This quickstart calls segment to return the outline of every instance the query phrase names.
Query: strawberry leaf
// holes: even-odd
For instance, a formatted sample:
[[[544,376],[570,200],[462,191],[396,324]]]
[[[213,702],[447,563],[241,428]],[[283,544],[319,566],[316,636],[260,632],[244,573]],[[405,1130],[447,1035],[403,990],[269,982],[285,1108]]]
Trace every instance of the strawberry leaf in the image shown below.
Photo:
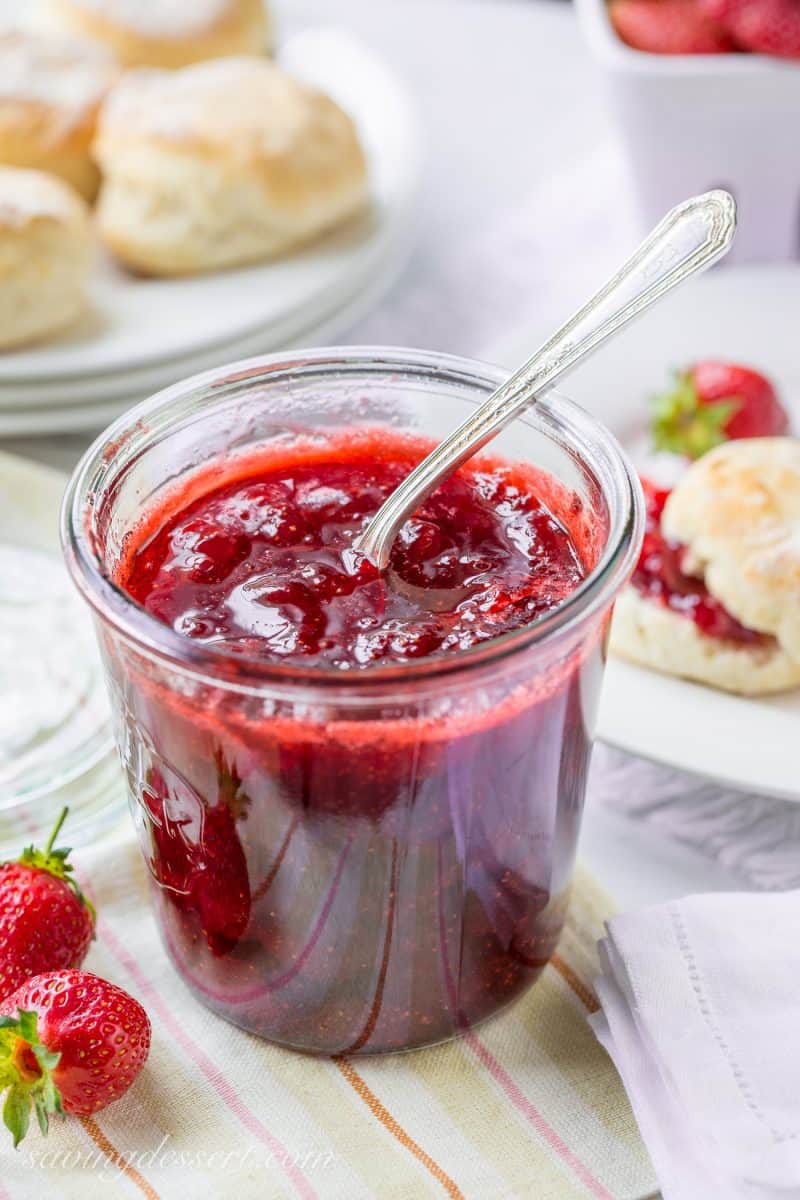
[[[691,376],[688,372],[676,373],[674,390],[654,398],[651,428],[654,448],[660,451],[668,451],[694,460],[728,440],[727,429],[728,423],[741,406],[741,399],[734,397],[721,401],[704,404],[699,397]]]
[[[67,860],[71,848],[54,848],[55,841],[65,820],[69,810],[65,807],[61,812],[44,850],[39,850],[33,845],[27,846],[17,862],[25,866],[45,871],[65,883],[80,903],[87,908],[94,924],[96,921],[96,913],[93,905],[84,895],[78,883],[72,875],[73,867]]]
[[[32,1045],[32,1051],[39,1065],[43,1071],[51,1071],[58,1063],[60,1059],[60,1053],[49,1051],[40,1043]]]
[[[242,786],[242,780],[234,764],[229,766],[221,749],[217,749],[214,755],[214,759],[218,778],[218,802],[226,806],[235,820],[239,819],[246,813],[249,803],[249,799]]]
[[[28,1011],[18,1010],[18,1035],[24,1040],[33,1045],[38,1043],[38,1020],[36,1012]]]
[[[49,1131],[49,1116],[43,1094],[39,1092],[34,1099],[34,1105],[38,1123],[41,1133],[46,1137]]]
[[[24,1138],[28,1130],[30,1119],[30,1110],[31,1106],[30,1097],[22,1089],[12,1088],[9,1092],[3,1107],[3,1122],[12,1135],[15,1150]]]
[[[64,1115],[60,1093],[51,1074],[60,1061],[60,1054],[49,1050],[39,1039],[37,1013],[20,1009],[15,1017],[0,1018],[0,1091],[8,1089],[3,1108],[3,1121],[11,1133],[16,1149],[29,1129],[31,1108],[35,1111],[39,1126],[43,1133],[47,1132],[51,1114]]]

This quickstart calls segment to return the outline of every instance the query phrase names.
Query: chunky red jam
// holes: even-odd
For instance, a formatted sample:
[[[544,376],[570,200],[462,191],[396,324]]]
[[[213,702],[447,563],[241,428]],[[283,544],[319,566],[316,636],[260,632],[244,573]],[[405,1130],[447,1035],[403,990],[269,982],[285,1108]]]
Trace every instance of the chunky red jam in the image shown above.
[[[670,490],[658,488],[648,480],[643,480],[647,514],[646,529],[640,558],[631,582],[643,596],[654,599],[691,620],[707,636],[749,644],[764,641],[763,635],[744,626],[710,593],[701,579],[684,573],[682,567],[684,548],[679,544],[668,540],[661,530],[661,518]]]
[[[355,537],[420,456],[407,439],[383,440],[365,458],[331,457],[262,468],[257,475],[231,481],[176,512],[132,559],[124,586],[152,614],[189,638],[271,661],[299,660],[305,665],[359,668],[453,652],[519,628],[560,604],[579,584],[585,572],[569,534],[530,487],[525,470],[504,465],[466,472],[447,480],[402,529],[395,542],[385,577],[351,549]]]
[[[108,668],[125,724],[122,744],[141,820],[162,933],[175,965],[198,996],[219,1013],[256,1033],[302,1048],[332,1053],[395,1049],[439,1040],[494,1013],[524,991],[546,964],[562,925],[584,790],[606,615],[549,642],[464,671],[385,680],[370,667],[446,657],[524,625],[563,602],[593,566],[606,533],[601,503],[593,513],[547,475],[494,459],[481,459],[445,484],[401,530],[384,578],[348,552],[355,534],[429,446],[421,441],[385,431],[318,439],[232,467],[220,462],[146,516],[118,579],[146,609],[190,640],[275,664],[323,667],[318,685],[248,687],[244,661],[227,659],[228,687],[211,671],[181,674],[120,643],[107,642]],[[371,686],[350,703],[355,673]]]

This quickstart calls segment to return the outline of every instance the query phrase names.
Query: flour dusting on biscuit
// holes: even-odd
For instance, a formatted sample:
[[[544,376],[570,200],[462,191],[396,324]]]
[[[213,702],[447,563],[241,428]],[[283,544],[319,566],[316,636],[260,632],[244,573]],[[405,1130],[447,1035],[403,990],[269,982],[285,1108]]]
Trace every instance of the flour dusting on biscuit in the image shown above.
[[[227,58],[174,72],[143,70],[128,73],[102,110],[95,152],[105,176],[98,209],[98,229],[109,248],[124,263],[137,270],[158,275],[189,273],[264,260],[304,243],[339,224],[364,206],[367,194],[367,170],[365,156],[352,120],[331,98],[291,77],[266,59]]]

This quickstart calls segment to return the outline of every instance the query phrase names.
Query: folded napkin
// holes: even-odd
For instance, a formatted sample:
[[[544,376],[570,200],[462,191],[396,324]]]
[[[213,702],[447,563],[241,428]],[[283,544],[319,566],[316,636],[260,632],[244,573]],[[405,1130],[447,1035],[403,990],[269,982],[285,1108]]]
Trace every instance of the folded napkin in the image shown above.
[[[0,1200],[41,1200],[41,1196],[107,1200],[219,1200],[222,1196],[245,1200],[373,1200],[512,1200],[517,1197],[554,1200],[638,1200],[654,1191],[655,1179],[620,1080],[586,1023],[586,1012],[597,1005],[589,983],[598,970],[596,942],[609,911],[608,900],[587,875],[579,873],[559,952],[530,993],[506,1012],[455,1042],[408,1054],[330,1059],[299,1055],[257,1039],[214,1016],[190,996],[165,957],[150,910],[143,860],[126,825],[119,839],[74,855],[78,875],[91,883],[99,914],[98,933],[85,966],[128,989],[145,1005],[153,1024],[152,1052],[144,1070],[126,1096],[93,1118],[54,1121],[47,1141],[33,1127],[18,1152],[0,1144]]]
[[[767,895],[723,894],[696,896],[610,919],[600,953],[603,974],[595,985],[602,1009],[589,1020],[617,1066],[657,1172],[665,1200],[773,1200],[800,1197],[800,891]]]

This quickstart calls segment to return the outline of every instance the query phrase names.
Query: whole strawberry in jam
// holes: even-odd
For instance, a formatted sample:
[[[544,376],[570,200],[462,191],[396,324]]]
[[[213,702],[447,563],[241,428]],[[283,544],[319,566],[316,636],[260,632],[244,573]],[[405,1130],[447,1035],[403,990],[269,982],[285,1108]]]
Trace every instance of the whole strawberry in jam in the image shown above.
[[[785,435],[789,428],[789,418],[771,383],[763,374],[744,366],[708,360],[676,373],[673,389],[655,399],[652,425],[653,444],[656,450],[673,452],[694,460],[727,440]]]
[[[740,48],[751,52],[789,58],[800,57],[800,0],[702,0],[702,7],[710,18],[719,22],[721,26]]]
[[[62,812],[43,852],[29,845],[18,860],[0,865],[0,1000],[12,993],[28,978],[53,969],[78,967],[82,963],[94,934],[96,913],[72,875],[68,849],[55,849],[54,844],[67,814],[66,807]]]
[[[27,981],[0,1004],[0,1091],[6,1092],[2,1116],[17,1146],[27,1132],[32,1108],[43,1133],[47,1133],[51,1114],[92,1115],[120,1097],[129,1088],[143,1066],[149,1052],[151,1031],[147,1016],[139,1002],[115,985],[85,971],[68,970],[47,972]]]
[[[692,54],[710,54],[727,52],[736,49],[733,40],[717,20],[706,12],[699,0],[609,0],[609,16],[619,38],[634,49],[651,53],[675,55]]]
[[[143,800],[149,815],[152,834],[152,869],[173,905],[199,927],[212,953],[219,956],[229,953],[242,937],[250,919],[251,899],[246,858],[235,824],[245,811],[248,801],[235,768],[230,768],[219,751],[216,755],[218,790],[216,804],[206,805],[185,781],[164,770],[153,769],[143,790]]]

